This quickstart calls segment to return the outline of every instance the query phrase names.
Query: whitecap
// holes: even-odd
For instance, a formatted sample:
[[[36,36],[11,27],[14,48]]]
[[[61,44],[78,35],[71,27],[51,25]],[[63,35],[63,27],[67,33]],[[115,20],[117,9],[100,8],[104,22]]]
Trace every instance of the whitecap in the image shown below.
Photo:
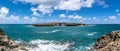
[[[58,41],[53,41],[53,40],[50,41],[50,40],[40,40],[38,39],[38,40],[33,40],[27,43],[28,45],[25,46],[27,50],[28,49],[29,51],[69,51],[71,49],[72,46],[71,45],[73,45],[74,43],[70,43],[70,42],[58,42]],[[32,46],[32,45],[34,45]],[[17,42],[17,41],[16,41]],[[21,41],[20,41],[21,42]],[[34,46],[34,47],[33,47]]]
[[[41,32],[37,32],[39,33],[43,33],[48,34],[49,33],[53,33],[61,31],[64,31],[62,30],[51,30],[53,31]]]
[[[98,33],[96,32],[91,32],[93,33],[88,33],[89,36],[93,36]]]
[[[35,26],[29,25],[24,26],[27,27],[33,27]]]

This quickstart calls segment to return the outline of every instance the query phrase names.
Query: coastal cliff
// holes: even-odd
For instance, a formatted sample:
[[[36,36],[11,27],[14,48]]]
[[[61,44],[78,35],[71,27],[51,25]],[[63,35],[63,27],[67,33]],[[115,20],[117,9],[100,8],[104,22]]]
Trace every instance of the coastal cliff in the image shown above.
[[[23,47],[23,46],[16,43],[7,36],[4,32],[4,30],[3,32],[0,28],[0,51],[29,51]]]
[[[112,32],[100,37],[100,39],[99,37],[97,41],[94,45],[93,48],[92,48],[88,51],[120,51],[120,31],[114,31]]]

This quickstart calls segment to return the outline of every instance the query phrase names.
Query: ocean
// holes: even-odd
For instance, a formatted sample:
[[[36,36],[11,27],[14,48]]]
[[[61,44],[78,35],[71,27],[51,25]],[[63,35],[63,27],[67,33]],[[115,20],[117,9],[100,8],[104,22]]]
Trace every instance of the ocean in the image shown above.
[[[1,23],[0,28],[4,30],[7,35],[17,43],[29,44],[30,45],[25,47],[28,49],[30,50],[28,51],[84,51],[90,49],[95,43],[97,39],[98,38],[103,35],[105,35],[105,34],[116,30],[120,30],[120,25],[116,24],[97,24],[86,26],[64,26],[58,27],[60,26],[46,27],[35,27],[30,25],[14,24],[2,24]]]

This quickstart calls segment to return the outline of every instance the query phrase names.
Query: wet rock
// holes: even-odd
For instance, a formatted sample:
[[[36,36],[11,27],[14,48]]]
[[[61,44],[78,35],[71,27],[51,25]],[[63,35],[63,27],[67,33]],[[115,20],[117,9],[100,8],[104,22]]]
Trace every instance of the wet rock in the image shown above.
[[[7,36],[4,32],[4,30],[3,32],[0,28],[0,51],[27,51],[29,50],[25,49],[25,47],[16,43]]]
[[[92,48],[88,51],[120,51],[120,31],[114,31],[112,32],[100,37],[100,39],[99,37],[97,41],[94,45],[93,48]]]

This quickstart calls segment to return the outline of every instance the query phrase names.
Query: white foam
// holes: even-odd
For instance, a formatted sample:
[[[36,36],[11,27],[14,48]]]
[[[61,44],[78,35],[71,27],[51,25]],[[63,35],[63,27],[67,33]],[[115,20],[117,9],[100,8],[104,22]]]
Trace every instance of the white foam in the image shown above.
[[[38,45],[36,47],[26,46],[26,48],[30,51],[63,51],[68,50],[69,51],[70,50],[70,46],[75,43],[63,42],[65,43],[63,43],[56,41],[42,40],[33,40],[31,41],[27,44],[34,45]],[[18,42],[22,42],[20,41],[15,41]]]
[[[35,26],[29,25],[24,26],[27,27],[33,27]]]
[[[85,46],[81,46],[77,48],[73,51],[86,51],[90,49],[90,47]]]
[[[51,30],[53,31],[41,32],[38,33],[44,33],[48,34],[49,33],[53,33],[58,32],[63,30]]]
[[[15,42],[19,44],[24,42],[20,39],[19,39],[13,42]]]
[[[92,36],[98,33],[96,32],[91,32],[93,33],[88,33],[89,36]]]
[[[97,26],[95,25],[88,25],[91,26]]]

